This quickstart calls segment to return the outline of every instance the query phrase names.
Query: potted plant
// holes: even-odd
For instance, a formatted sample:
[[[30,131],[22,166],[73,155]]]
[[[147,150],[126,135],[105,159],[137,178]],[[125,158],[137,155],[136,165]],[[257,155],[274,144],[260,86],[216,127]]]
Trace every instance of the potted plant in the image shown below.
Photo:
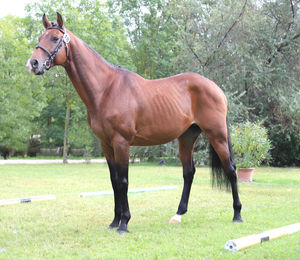
[[[261,122],[257,123],[246,122],[233,127],[231,134],[231,139],[235,156],[235,160],[238,170],[238,180],[243,181],[252,181],[253,171],[254,173],[254,167],[258,167],[262,162],[263,160],[270,159],[269,151],[271,147],[271,144],[268,138],[267,131],[263,126]]]

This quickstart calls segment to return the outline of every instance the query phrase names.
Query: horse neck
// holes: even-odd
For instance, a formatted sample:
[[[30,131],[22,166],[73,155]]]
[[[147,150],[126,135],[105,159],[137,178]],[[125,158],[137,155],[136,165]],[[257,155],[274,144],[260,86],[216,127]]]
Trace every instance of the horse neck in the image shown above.
[[[77,92],[89,111],[95,110],[99,105],[102,95],[106,88],[110,86],[113,78],[115,78],[111,76],[116,73],[116,70],[110,65],[99,55],[89,47],[81,40],[72,34],[70,32],[71,38],[69,45],[69,60],[64,67]]]

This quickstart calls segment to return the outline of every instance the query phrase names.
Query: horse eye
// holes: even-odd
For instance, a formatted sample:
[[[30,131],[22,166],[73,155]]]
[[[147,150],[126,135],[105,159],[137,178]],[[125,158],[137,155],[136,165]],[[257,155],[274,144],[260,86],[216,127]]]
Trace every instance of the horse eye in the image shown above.
[[[56,42],[58,41],[58,37],[54,36],[51,38],[51,41]]]

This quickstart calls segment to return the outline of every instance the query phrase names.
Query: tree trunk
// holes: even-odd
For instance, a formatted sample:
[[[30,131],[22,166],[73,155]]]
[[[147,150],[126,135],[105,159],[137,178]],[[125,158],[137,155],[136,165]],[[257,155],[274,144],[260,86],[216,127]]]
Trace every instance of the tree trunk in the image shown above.
[[[70,119],[71,101],[73,101],[69,98],[68,100],[67,98],[67,107],[66,111],[65,126],[64,139],[63,156],[63,163],[68,163],[67,159],[68,155],[68,132]]]

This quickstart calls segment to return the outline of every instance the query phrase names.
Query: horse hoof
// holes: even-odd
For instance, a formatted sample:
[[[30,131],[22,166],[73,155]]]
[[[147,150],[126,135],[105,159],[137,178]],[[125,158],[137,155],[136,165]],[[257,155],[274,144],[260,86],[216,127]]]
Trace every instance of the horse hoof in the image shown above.
[[[169,223],[172,224],[181,223],[181,215],[175,214],[177,215],[175,215],[170,219]]]
[[[243,223],[243,221],[240,217],[239,219],[233,219],[232,221],[236,223]]]
[[[121,235],[124,234],[130,233],[129,232],[126,228],[126,230],[121,229],[123,230],[120,229],[116,229],[118,230],[116,232]]]
[[[118,226],[110,225],[109,225],[108,229],[111,230],[116,229],[114,228],[118,228]]]

